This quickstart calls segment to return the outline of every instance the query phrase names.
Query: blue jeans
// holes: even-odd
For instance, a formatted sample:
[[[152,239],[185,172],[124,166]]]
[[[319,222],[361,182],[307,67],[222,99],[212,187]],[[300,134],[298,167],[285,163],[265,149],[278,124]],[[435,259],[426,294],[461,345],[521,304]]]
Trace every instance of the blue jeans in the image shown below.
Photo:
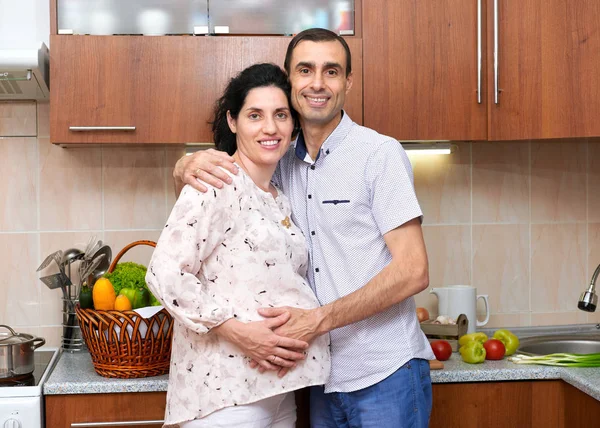
[[[428,428],[432,404],[432,391],[429,364],[428,360],[418,359],[412,359],[387,378],[374,385],[357,391],[346,393],[324,393],[324,388],[320,386],[311,388],[310,395],[311,428]]]

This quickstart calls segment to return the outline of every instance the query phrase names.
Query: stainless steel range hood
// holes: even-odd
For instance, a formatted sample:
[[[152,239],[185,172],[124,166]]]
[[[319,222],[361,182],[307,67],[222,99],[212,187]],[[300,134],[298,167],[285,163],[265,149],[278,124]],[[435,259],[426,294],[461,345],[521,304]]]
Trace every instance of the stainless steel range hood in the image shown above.
[[[40,48],[28,49],[0,49],[0,101],[9,100],[49,100],[49,52],[46,45],[42,43]]]

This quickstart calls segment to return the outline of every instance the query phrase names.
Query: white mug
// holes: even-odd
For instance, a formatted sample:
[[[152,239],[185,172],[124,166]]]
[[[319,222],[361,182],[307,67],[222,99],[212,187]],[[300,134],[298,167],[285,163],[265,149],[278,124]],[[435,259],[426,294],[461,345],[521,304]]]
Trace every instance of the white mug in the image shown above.
[[[476,327],[480,327],[486,325],[489,320],[489,308],[487,295],[478,295],[475,287],[464,285],[456,285],[430,289],[430,293],[438,295],[438,314],[450,316],[455,319],[461,314],[465,314],[468,320],[468,326],[467,333],[472,333],[476,331]],[[482,321],[477,320],[477,299],[483,299],[485,306],[486,318]]]

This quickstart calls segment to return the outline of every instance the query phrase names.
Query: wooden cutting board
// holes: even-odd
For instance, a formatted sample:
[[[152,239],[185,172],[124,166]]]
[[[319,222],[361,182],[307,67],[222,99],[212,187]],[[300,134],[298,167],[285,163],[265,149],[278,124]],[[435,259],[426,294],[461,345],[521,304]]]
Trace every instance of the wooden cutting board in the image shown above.
[[[443,362],[440,361],[436,359],[437,360],[429,360],[430,370],[439,370],[444,368],[444,366]]]

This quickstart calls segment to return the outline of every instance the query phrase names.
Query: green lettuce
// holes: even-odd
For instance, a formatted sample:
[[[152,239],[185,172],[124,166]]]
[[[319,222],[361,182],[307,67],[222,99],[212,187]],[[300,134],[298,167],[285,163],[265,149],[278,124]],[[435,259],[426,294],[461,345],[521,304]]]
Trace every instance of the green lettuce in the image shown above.
[[[104,275],[112,284],[117,296],[122,288],[130,288],[134,289],[143,288],[148,289],[145,279],[147,268],[143,265],[132,262],[125,262],[121,263],[118,263],[113,272]]]

